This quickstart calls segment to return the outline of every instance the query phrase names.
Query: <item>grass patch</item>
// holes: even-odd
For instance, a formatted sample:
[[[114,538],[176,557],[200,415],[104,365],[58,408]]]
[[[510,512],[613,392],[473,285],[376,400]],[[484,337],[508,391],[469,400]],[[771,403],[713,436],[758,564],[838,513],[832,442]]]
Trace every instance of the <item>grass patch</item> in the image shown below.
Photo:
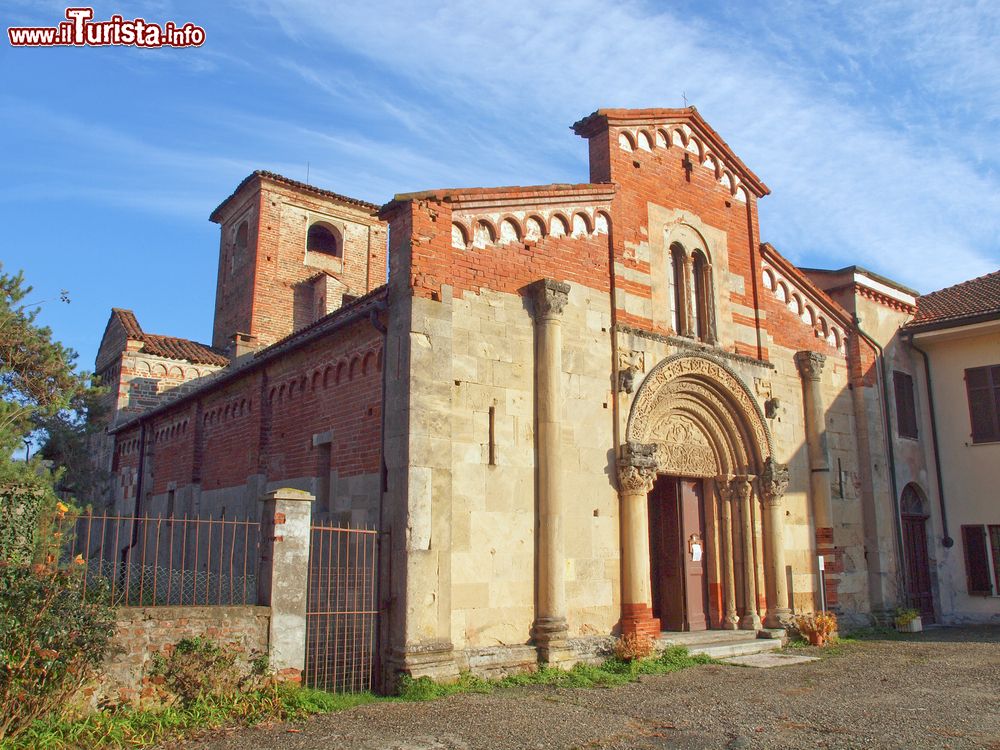
[[[665,674],[700,664],[714,663],[712,658],[702,655],[691,656],[684,647],[670,647],[655,656],[641,660],[627,661],[611,658],[598,665],[578,664],[569,670],[543,667],[537,671],[513,675],[495,680],[486,680],[465,672],[457,682],[449,684],[437,683],[426,677],[415,679],[403,676],[400,686],[399,698],[403,700],[430,700],[461,693],[490,693],[496,690],[514,687],[536,685],[576,688],[611,687],[634,681],[641,675]]]
[[[205,698],[184,707],[173,707],[154,711],[125,709],[97,713],[79,720],[48,719],[36,722],[16,738],[0,741],[0,750],[79,750],[104,747],[121,748],[147,747],[217,729],[255,725],[265,722],[301,720],[311,715],[334,712],[374,702],[427,701],[462,693],[491,693],[497,690],[521,686],[540,685],[574,688],[612,687],[637,680],[642,675],[666,674],[700,664],[714,663],[712,658],[702,655],[691,656],[684,647],[670,647],[654,657],[627,662],[612,657],[599,665],[578,664],[568,671],[550,668],[489,681],[464,672],[456,683],[439,684],[426,677],[401,679],[398,696],[382,697],[371,693],[337,694],[284,684],[230,698]]]
[[[158,710],[141,710],[123,709],[101,712],[76,720],[50,719],[37,721],[17,737],[0,741],[0,750],[71,750],[102,747],[129,748],[147,747],[173,739],[191,736],[205,731],[236,726],[252,726],[263,722],[300,720],[312,714],[332,712],[375,701],[380,699],[371,693],[349,694],[335,694],[289,685],[279,685],[231,698],[205,698],[183,707],[171,707]]]

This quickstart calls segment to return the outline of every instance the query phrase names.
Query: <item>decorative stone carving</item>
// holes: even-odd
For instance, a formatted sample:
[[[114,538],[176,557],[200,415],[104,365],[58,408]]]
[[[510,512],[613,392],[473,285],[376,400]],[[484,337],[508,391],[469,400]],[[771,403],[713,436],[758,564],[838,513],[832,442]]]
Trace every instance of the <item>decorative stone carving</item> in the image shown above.
[[[687,476],[710,477],[718,473],[718,462],[714,450],[702,430],[684,415],[673,414],[656,433],[655,443],[656,447],[655,455],[658,468],[665,473]]]
[[[637,376],[644,368],[644,359],[643,352],[639,351],[633,351],[619,350],[618,387],[619,392],[633,393]]]
[[[530,285],[534,299],[535,315],[538,320],[550,319],[560,315],[568,302],[570,287],[569,283],[556,281],[552,279],[542,279]]]
[[[663,390],[676,380],[693,386],[699,382],[707,384],[716,399],[725,398],[723,413],[733,413],[755,437],[761,456],[765,457],[771,453],[771,440],[759,406],[744,383],[725,366],[703,354],[685,354],[669,357],[655,367],[644,380],[631,409],[626,434],[628,439],[637,442],[650,442],[650,437],[663,413],[665,404],[669,409],[669,400]]]
[[[763,499],[766,505],[779,504],[789,484],[789,472],[787,466],[777,463],[771,456],[765,462],[764,469],[759,479]]]
[[[826,360],[826,356],[818,352],[806,351],[800,351],[795,353],[794,360],[802,379],[817,381],[819,380]]]
[[[655,457],[655,446],[646,444],[632,443],[627,443],[622,450],[622,456],[619,460],[618,467],[619,490],[625,494],[649,493],[657,476],[657,465]]]

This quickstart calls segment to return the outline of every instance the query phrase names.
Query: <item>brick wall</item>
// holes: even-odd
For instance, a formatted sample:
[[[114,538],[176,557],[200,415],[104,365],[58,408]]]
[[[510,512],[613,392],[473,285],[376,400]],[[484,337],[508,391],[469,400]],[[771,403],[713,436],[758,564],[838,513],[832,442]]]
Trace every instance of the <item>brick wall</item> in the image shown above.
[[[324,286],[319,288],[312,282],[318,274],[328,274],[336,279],[339,293],[359,297],[385,283],[387,230],[370,209],[335,199],[317,191],[259,177],[242,186],[215,219],[221,224],[220,258],[213,345],[224,348],[235,331],[253,334],[263,347],[317,320],[320,295],[328,312],[336,301]],[[306,251],[308,227],[320,220],[335,228],[342,241],[340,258]],[[235,233],[242,221],[249,221],[251,235],[246,251],[238,252],[234,244]]]
[[[76,700],[91,710],[104,703],[135,704],[142,698],[153,696],[153,690],[147,678],[154,654],[166,654],[179,641],[186,638],[205,637],[218,643],[232,646],[240,652],[245,661],[257,654],[267,652],[270,609],[266,607],[247,606],[243,607],[122,607],[117,610],[116,634],[112,643],[112,649],[101,668],[100,677],[82,688]]]
[[[339,331],[291,351],[263,367],[253,368],[241,377],[225,380],[152,416],[146,423],[143,493],[156,495],[197,483],[203,491],[243,486],[251,476],[261,475],[267,483],[318,476],[332,470],[340,478],[378,473],[380,452],[382,339],[380,333],[364,318]],[[139,458],[140,426],[136,424],[116,434],[114,468],[119,499],[134,500]],[[313,435],[330,431],[329,466],[325,468],[325,452],[313,445]],[[243,509],[254,515],[256,506]]]

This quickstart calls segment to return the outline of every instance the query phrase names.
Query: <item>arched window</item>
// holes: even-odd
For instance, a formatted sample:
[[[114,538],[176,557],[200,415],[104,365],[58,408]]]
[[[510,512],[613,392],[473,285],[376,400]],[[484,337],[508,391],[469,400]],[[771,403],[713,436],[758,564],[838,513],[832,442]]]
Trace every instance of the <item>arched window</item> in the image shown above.
[[[338,231],[331,226],[322,222],[318,222],[309,227],[307,238],[307,251],[340,257],[342,248]]]
[[[684,250],[679,244],[675,244],[670,247],[671,259],[671,284],[672,324],[673,330],[679,334],[684,334],[686,327],[686,311],[684,307],[685,299],[684,288]]]
[[[695,251],[693,258],[693,277],[694,303],[692,308],[694,314],[693,329],[696,337],[701,341],[708,343],[714,343],[713,319],[711,307],[712,299],[711,269],[705,256],[702,251]]]
[[[235,239],[235,247],[238,252],[242,252],[247,248],[248,242],[248,236],[249,230],[248,221],[243,221],[236,230]]]
[[[922,496],[920,491],[915,483],[908,483],[902,492],[900,505],[901,513],[905,515],[921,516],[926,515]]]

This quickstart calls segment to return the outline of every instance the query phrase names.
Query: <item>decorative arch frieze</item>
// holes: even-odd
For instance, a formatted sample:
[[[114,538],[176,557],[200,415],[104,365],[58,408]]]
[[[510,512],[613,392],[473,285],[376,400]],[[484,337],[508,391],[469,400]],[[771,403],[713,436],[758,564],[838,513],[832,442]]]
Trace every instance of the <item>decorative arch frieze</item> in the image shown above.
[[[734,474],[760,474],[773,451],[772,440],[761,409],[749,389],[736,373],[723,363],[703,353],[681,353],[666,358],[654,367],[639,386],[629,414],[626,430],[626,442],[653,445],[658,472],[678,475],[704,477]]]

